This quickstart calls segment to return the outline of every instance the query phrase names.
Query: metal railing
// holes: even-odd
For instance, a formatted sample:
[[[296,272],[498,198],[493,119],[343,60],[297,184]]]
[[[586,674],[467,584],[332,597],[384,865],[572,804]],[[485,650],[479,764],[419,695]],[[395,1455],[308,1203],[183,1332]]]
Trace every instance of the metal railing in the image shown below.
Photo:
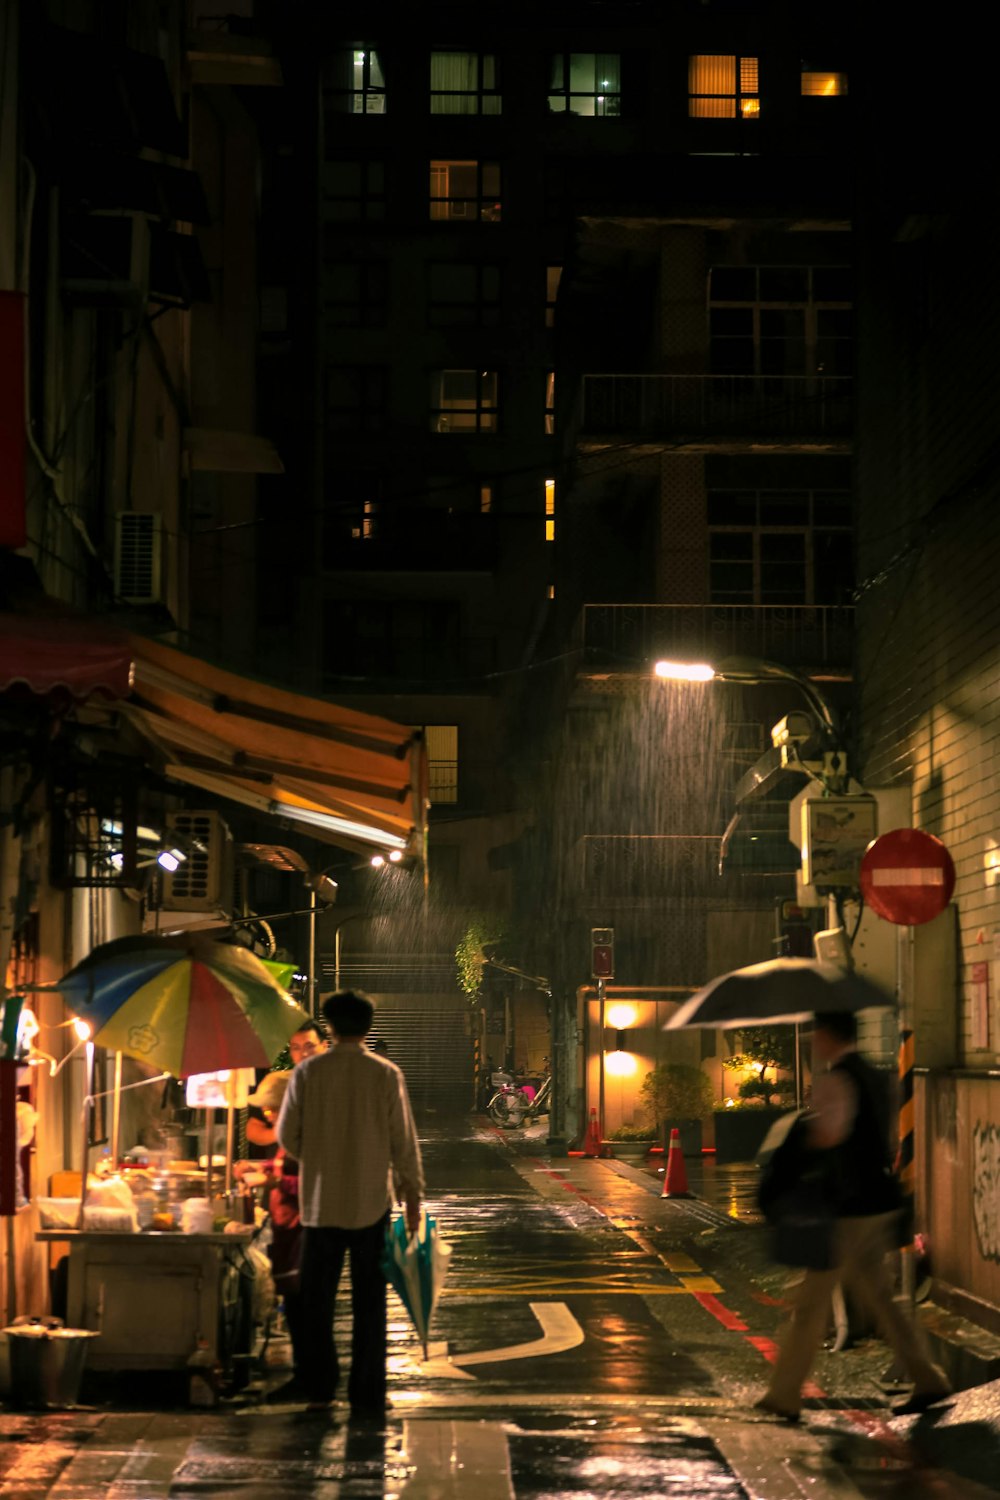
[[[853,658],[854,607],[827,605],[754,605],[586,604],[578,625],[578,643],[584,650],[584,662],[633,671],[646,669],[656,658],[717,662],[726,656],[752,656],[776,661],[793,669],[812,668],[849,669]]]
[[[601,435],[736,438],[819,438],[846,437],[852,429],[852,377],[819,375],[797,376],[624,374],[588,374],[583,377],[582,432]]]

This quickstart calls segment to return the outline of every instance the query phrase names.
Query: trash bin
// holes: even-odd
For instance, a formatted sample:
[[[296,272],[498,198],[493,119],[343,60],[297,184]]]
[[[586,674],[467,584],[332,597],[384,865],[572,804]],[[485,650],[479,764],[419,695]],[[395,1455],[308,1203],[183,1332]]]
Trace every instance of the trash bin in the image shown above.
[[[53,1326],[53,1320],[18,1321],[2,1331],[8,1343],[10,1370],[9,1400],[11,1404],[26,1407],[66,1407],[76,1404],[86,1360],[89,1341],[100,1335],[91,1331]]]

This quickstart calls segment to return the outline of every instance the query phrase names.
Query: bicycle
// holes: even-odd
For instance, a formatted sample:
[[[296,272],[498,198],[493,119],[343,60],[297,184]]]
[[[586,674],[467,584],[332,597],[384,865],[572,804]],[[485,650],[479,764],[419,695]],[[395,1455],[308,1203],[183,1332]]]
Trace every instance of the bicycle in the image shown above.
[[[499,1086],[487,1105],[487,1111],[493,1122],[502,1128],[519,1128],[526,1120],[537,1118],[540,1114],[548,1112],[548,1101],[551,1090],[551,1073],[548,1068],[538,1090],[531,1097],[521,1085],[515,1083],[509,1074],[495,1072],[492,1081]],[[543,1061],[548,1064],[548,1057]]]

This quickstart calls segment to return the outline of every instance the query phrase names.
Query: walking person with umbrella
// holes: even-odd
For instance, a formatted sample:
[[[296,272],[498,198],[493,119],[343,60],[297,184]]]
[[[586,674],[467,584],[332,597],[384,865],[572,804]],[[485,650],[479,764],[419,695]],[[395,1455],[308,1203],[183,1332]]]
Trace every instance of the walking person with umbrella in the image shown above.
[[[920,1413],[952,1392],[945,1370],[933,1362],[923,1333],[907,1309],[894,1299],[885,1260],[895,1243],[901,1199],[891,1167],[890,1128],[876,1071],[858,1054],[856,1017],[847,1011],[817,1014],[813,1034],[814,1057],[827,1069],[815,1078],[805,1144],[814,1162],[819,1160],[834,1224],[829,1267],[806,1270],[794,1294],[790,1314],[765,1395],[755,1404],[758,1410],[791,1422],[798,1422],[803,1388],[829,1320],[831,1296],[838,1283],[847,1286],[889,1343],[914,1386],[911,1396],[895,1409],[896,1414]]]
[[[307,1402],[314,1407],[327,1406],[336,1396],[340,1364],[333,1338],[333,1309],[345,1256],[350,1255],[352,1294],[352,1352],[347,1394],[354,1415],[379,1418],[386,1409],[386,1282],[382,1267],[394,1182],[398,1184],[411,1234],[419,1227],[423,1180],[421,1154],[402,1070],[364,1045],[375,1015],[373,1003],[362,994],[347,990],[328,997],[322,1011],[333,1033],[334,1045],[327,1052],[307,1058],[294,1069],[276,1126],[280,1146],[300,1163],[300,1212],[305,1227],[300,1290],[310,1315],[303,1342],[300,1376]]]

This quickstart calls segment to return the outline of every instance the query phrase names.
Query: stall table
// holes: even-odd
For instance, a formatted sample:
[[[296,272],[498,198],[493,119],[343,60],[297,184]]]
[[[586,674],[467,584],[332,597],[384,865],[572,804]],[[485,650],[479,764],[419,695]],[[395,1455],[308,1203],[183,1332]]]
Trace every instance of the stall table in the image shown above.
[[[48,1229],[37,1232],[38,1241],[65,1242],[69,1249],[67,1326],[99,1332],[88,1354],[88,1366],[95,1370],[188,1371],[201,1400],[214,1372],[230,1352],[221,1347],[224,1272],[247,1244],[247,1236],[222,1233],[194,1233],[146,1231],[131,1234],[80,1230]]]

